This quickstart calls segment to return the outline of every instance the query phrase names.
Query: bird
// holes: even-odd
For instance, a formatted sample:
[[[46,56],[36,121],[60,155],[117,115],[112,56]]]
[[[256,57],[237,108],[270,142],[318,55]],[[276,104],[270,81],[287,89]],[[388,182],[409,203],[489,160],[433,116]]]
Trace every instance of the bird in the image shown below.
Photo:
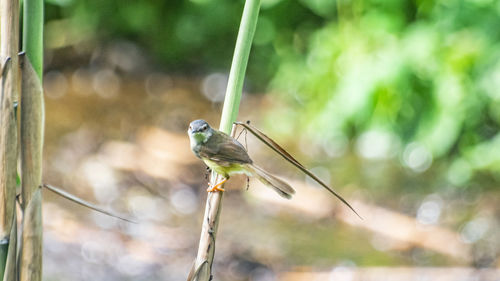
[[[221,186],[233,175],[238,174],[244,174],[258,179],[265,185],[273,189],[281,196],[290,200],[295,191],[290,185],[256,165],[250,157],[242,144],[232,137],[223,132],[213,129],[205,120],[199,119],[191,122],[188,129],[188,133],[190,140],[190,146],[195,156],[199,158],[211,169],[224,178],[221,182],[207,189],[207,192],[225,191]]]

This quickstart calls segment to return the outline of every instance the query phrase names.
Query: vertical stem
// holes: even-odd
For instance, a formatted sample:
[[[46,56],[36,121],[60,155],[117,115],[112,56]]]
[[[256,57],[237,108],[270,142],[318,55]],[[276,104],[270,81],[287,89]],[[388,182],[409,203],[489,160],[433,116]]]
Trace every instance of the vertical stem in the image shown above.
[[[16,254],[16,231],[14,230],[17,226],[15,219],[16,172],[17,168],[17,131],[16,118],[14,108],[14,103],[17,99],[19,91],[19,61],[17,55],[19,51],[19,0],[0,0],[0,63],[1,67],[0,122],[0,280],[14,280],[15,276]]]
[[[23,209],[25,209],[33,194],[39,187],[41,183],[41,155],[43,143],[43,95],[41,104],[39,101],[40,95],[34,92],[42,88],[43,62],[43,0],[24,0],[23,33],[23,50],[24,54],[22,66],[23,70],[23,84],[21,102],[21,160],[22,182],[22,195]],[[32,77],[32,69],[38,78]],[[32,143],[30,139],[34,139]]]
[[[41,188],[43,135],[44,129],[44,109],[42,83],[43,67],[43,0],[24,0],[23,47],[26,56],[21,60],[22,77],[22,91],[20,103],[21,165],[22,203],[23,216],[22,237],[19,268],[19,281],[42,281],[42,199]]]
[[[247,64],[254,34],[255,32],[260,6],[260,0],[247,0],[244,9],[236,43],[235,50],[233,57],[220,125],[220,131],[230,134],[233,123],[237,118]],[[202,228],[198,252],[189,280],[207,281],[212,279],[212,267],[215,251],[215,244],[222,204],[223,192],[212,192],[208,194]],[[211,176],[211,185],[215,184],[221,178],[213,172]]]
[[[24,0],[23,29],[23,50],[26,54],[39,78],[42,82],[43,66],[43,21],[44,13],[43,0]]]
[[[229,135],[233,122],[235,122],[238,114],[244,79],[248,60],[253,38],[255,32],[260,6],[260,0],[247,0],[245,5],[239,30],[232,62],[222,113],[222,115],[219,129]]]

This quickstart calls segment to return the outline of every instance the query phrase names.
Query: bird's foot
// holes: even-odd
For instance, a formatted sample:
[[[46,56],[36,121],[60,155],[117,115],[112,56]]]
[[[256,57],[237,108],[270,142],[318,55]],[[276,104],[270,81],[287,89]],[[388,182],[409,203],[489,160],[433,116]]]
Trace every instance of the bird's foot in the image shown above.
[[[207,190],[207,192],[214,192],[219,191],[223,192],[226,190],[221,187],[222,183],[223,185],[227,180],[228,179],[224,179],[224,180],[212,187],[209,187]]]

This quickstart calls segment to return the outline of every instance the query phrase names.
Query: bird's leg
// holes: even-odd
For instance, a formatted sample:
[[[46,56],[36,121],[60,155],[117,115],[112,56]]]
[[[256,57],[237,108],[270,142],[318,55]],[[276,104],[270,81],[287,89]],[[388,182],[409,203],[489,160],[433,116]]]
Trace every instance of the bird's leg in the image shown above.
[[[209,179],[209,175],[211,172],[210,166],[209,168],[207,165],[205,175],[205,179],[208,180]]]
[[[208,192],[222,191],[220,192],[226,191],[221,187],[219,187],[223,184],[229,179],[227,178],[225,178],[225,179],[217,184],[213,187],[209,187],[207,190],[207,192]]]

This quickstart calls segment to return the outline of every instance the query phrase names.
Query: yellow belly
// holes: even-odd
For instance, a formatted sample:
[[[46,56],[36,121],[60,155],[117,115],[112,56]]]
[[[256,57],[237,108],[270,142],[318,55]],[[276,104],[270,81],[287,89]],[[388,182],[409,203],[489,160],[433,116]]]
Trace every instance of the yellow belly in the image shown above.
[[[235,164],[230,164],[227,166],[221,166],[216,163],[216,162],[209,160],[202,159],[207,166],[218,174],[226,178],[234,174],[248,174],[248,173],[242,164],[234,163]]]

